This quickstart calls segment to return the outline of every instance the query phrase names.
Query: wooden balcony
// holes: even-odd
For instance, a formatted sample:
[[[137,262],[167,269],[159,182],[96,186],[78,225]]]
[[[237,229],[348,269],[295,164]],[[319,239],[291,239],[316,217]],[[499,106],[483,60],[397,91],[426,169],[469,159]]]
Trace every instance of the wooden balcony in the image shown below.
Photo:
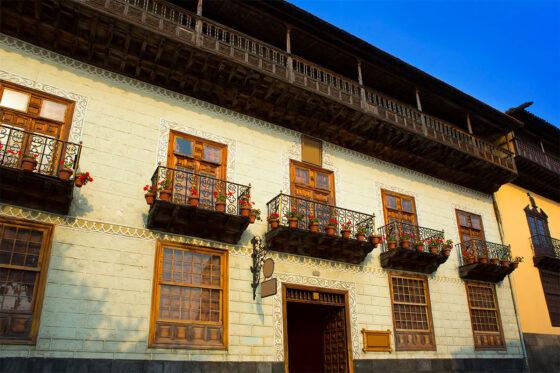
[[[519,139],[514,139],[515,153],[515,161],[519,172],[519,176],[515,181],[516,184],[533,191],[543,196],[560,202],[560,191],[559,187],[560,173],[560,160],[552,155],[544,152],[539,148],[531,145]]]
[[[147,228],[178,234],[192,236],[236,245],[250,222],[250,217],[241,215],[239,200],[246,196],[250,196],[250,187],[211,177],[192,173],[187,171],[158,166],[152,178],[152,185],[156,185],[160,182],[168,179],[171,193],[169,200],[162,199],[162,194],[160,190],[149,210]],[[224,212],[217,211],[215,192],[226,195],[226,204]],[[189,203],[190,190],[194,187],[197,191],[199,198],[198,205],[192,207]]]
[[[479,240],[472,240],[455,245],[459,252],[460,264],[459,271],[460,277],[466,280],[472,280],[496,283],[501,281],[516,268],[511,265],[511,255],[510,246]],[[497,259],[498,263],[494,265],[490,260]],[[507,264],[502,264],[502,261],[507,261]]]
[[[378,235],[386,237],[392,237],[396,239],[396,247],[390,250],[387,241],[381,247],[380,261],[382,267],[386,269],[410,271],[429,274],[435,272],[440,265],[447,261],[448,256],[441,251],[439,247],[437,253],[432,253],[429,248],[427,242],[432,239],[444,239],[444,232],[422,227],[399,221],[395,221],[378,229]],[[399,234],[409,234],[411,239],[409,248],[402,248],[398,238]],[[424,240],[425,244],[421,250],[417,250],[414,242]]]
[[[533,260],[536,267],[557,272],[560,272],[560,240],[543,235],[531,236],[531,244],[534,255]]]
[[[74,180],[62,180],[58,175],[61,161],[72,164],[74,173],[78,166],[81,150],[81,145],[60,140],[8,126],[0,125],[0,202],[64,215],[68,213],[73,198]],[[26,153],[36,156],[37,165],[33,171],[22,170],[22,163],[23,159],[20,153]]]
[[[313,136],[320,134],[323,139],[341,146],[445,180],[487,193],[496,191],[499,185],[511,181],[517,174],[511,153],[462,130],[453,125],[379,92],[356,81],[228,27],[160,0],[75,0],[63,2],[44,0],[37,6],[23,2],[0,2],[2,17],[0,32],[31,42],[102,68],[210,102],[223,107]]]
[[[270,228],[266,234],[266,242],[269,250],[354,264],[360,264],[375,246],[366,239],[374,232],[374,216],[284,194],[279,194],[267,204],[269,214],[279,214],[279,224],[277,228]],[[351,222],[350,234],[348,238],[343,237],[339,225],[335,230],[334,235],[326,234],[327,223],[332,219],[340,223]],[[301,215],[302,219],[298,222],[296,227],[290,227],[287,215],[290,212]],[[310,214],[319,219],[317,232],[312,232],[309,227],[309,218]],[[359,241],[356,237],[357,228],[361,226],[365,228],[365,241]]]

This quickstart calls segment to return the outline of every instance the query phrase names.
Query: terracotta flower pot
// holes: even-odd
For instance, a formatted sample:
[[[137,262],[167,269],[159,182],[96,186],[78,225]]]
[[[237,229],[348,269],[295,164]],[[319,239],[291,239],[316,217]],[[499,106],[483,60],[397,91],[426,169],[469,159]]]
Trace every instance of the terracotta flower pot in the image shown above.
[[[164,189],[166,190],[161,190],[159,196],[161,200],[165,201],[169,201],[171,198],[171,190]]]
[[[153,193],[146,193],[145,196],[146,201],[148,205],[152,205],[154,202],[155,194]]]
[[[448,256],[450,255],[450,248],[446,247],[445,246],[442,250],[443,255]]]
[[[498,258],[491,258],[490,260],[491,264],[496,265],[498,264]]]
[[[401,248],[406,249],[408,249],[410,245],[410,240],[400,240],[400,242]]]
[[[250,224],[253,224],[256,220],[257,214],[253,213],[251,213],[250,216]]]
[[[341,234],[343,238],[349,238],[350,236],[351,231],[346,229],[342,229],[344,230],[341,230]]]
[[[375,235],[371,235],[369,238],[370,242],[376,246],[380,243],[381,237],[382,236]]]
[[[335,227],[333,226],[327,226],[326,225],[325,230],[328,236],[329,235],[334,235],[335,231]]]
[[[22,160],[22,164],[21,165],[22,169],[26,171],[30,171],[30,172],[34,170],[38,163],[36,159],[24,157]]]
[[[416,244],[415,247],[416,251],[421,252],[423,251],[424,245],[422,244]]]
[[[316,223],[312,223],[314,224],[309,224],[309,230],[312,232],[317,232],[318,230],[318,226],[320,226]]]
[[[244,206],[240,207],[240,212],[241,216],[248,217],[249,217],[251,208],[249,207]]]
[[[487,263],[488,259],[487,257],[479,257],[478,260],[480,263]]]
[[[512,262],[510,263],[510,267],[514,269],[518,268],[518,264],[520,263],[513,261],[515,262]]]
[[[81,188],[82,187],[84,183],[84,179],[80,177],[76,177],[75,180],[75,186],[79,188]]]
[[[396,248],[396,241],[387,241],[387,245],[389,250],[392,250]]]
[[[226,204],[225,202],[215,202],[215,210],[218,212],[225,212]]]
[[[509,261],[507,260],[500,260],[500,264],[503,266],[509,266]]]
[[[58,174],[58,175],[60,179],[65,181],[69,180],[73,173],[73,170],[69,168],[60,168]]]
[[[467,258],[466,260],[467,264],[473,264],[475,260],[474,258]]]
[[[438,247],[436,246],[430,246],[430,253],[433,254],[437,254],[438,252]]]
[[[361,232],[357,232],[355,236],[356,236],[356,239],[360,242],[365,241],[365,234]]]
[[[298,219],[296,218],[288,218],[288,224],[290,228],[297,228],[298,223]]]
[[[272,229],[277,228],[279,224],[279,223],[278,219],[273,219],[275,220],[269,220],[269,224]]]

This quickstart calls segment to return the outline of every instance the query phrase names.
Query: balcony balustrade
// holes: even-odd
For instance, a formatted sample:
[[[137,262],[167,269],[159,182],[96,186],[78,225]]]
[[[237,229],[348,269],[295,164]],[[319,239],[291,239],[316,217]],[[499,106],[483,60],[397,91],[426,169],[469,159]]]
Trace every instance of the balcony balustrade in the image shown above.
[[[401,270],[432,274],[442,264],[447,261],[448,257],[444,252],[440,250],[442,245],[439,242],[434,253],[428,245],[428,241],[433,240],[444,240],[444,232],[411,224],[403,221],[395,221],[379,228],[377,234],[386,238],[393,237],[396,241],[396,248],[390,249],[387,240],[381,246],[380,262],[383,268],[388,269]],[[400,234],[408,234],[410,237],[409,248],[402,248],[399,239]],[[422,247],[416,247],[415,242],[421,242],[424,240]]]
[[[530,238],[532,248],[534,255],[534,265],[540,268],[560,272],[560,240],[546,235],[535,235]]]
[[[250,186],[246,186],[204,175],[194,173],[187,170],[175,169],[162,166],[158,166],[151,179],[153,185],[158,185],[162,182],[168,184],[170,195],[164,191],[158,190],[154,202],[150,207],[147,224],[148,228],[179,234],[199,237],[232,244],[237,243],[250,222],[250,216],[243,216],[240,207],[240,201],[250,197]],[[216,194],[225,196],[225,208],[223,212],[218,210]],[[192,189],[196,190],[198,201],[196,206],[191,205],[189,201]]]
[[[476,239],[456,244],[460,260],[459,273],[461,278],[465,279],[483,281],[496,283],[501,281],[515,269],[515,264],[512,264],[512,260],[510,246]]]
[[[287,253],[332,260],[355,264],[362,262],[369,253],[373,250],[374,246],[368,239],[374,232],[374,216],[294,196],[284,194],[280,194],[267,203],[269,216],[273,214],[278,214],[278,227],[274,228],[270,227],[266,235],[266,241],[270,250]],[[295,227],[289,227],[288,213],[302,216]],[[313,232],[309,229],[310,215],[318,219],[317,231]],[[334,220],[339,223],[332,235],[327,234],[328,222]],[[350,222],[348,238],[343,237],[339,225]],[[364,236],[359,239],[356,235],[360,226],[363,231]]]
[[[560,175],[560,160],[549,154],[544,152],[540,149],[525,142],[518,139],[516,139],[515,142],[516,155],[532,161],[533,162],[549,170],[558,175]]]
[[[93,8],[116,16],[177,40],[208,51],[214,54],[248,66],[273,77],[329,98],[343,104],[365,112],[415,134],[441,143],[491,163],[509,171],[516,172],[512,153],[474,136],[440,119],[422,112],[415,108],[311,62],[228,27],[161,0],[73,0]]]
[[[0,125],[0,201],[25,207],[61,214],[67,214],[73,198],[73,180],[64,180],[57,176],[64,163],[72,165],[74,175],[78,167],[81,150],[81,144],[60,140],[47,136],[6,125]],[[34,171],[27,171],[22,169],[23,154],[34,155],[37,162]]]

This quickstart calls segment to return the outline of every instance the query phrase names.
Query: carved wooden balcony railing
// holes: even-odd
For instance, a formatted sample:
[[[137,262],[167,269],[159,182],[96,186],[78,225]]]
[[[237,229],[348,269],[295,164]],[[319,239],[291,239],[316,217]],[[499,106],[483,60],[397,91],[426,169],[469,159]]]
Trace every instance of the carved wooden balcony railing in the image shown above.
[[[250,221],[249,217],[241,216],[240,205],[240,200],[245,197],[250,197],[250,186],[246,186],[204,175],[196,174],[189,171],[158,166],[152,177],[152,185],[167,181],[172,195],[169,200],[162,199],[162,194],[159,190],[154,202],[150,207],[147,224],[148,228],[160,230],[178,234],[194,236],[232,244],[236,244],[247,227]],[[215,192],[226,196],[226,204],[224,212],[217,211]],[[197,206],[190,206],[189,197],[193,188],[197,191],[199,201]]]
[[[279,227],[269,229],[266,235],[266,241],[270,250],[356,264],[361,263],[374,247],[367,239],[374,231],[374,216],[294,196],[284,194],[280,194],[267,203],[268,214],[279,214]],[[336,229],[334,235],[329,235],[324,231],[330,219],[336,220],[339,224],[351,222],[350,235],[347,239],[341,236],[340,225]],[[287,215],[290,211],[303,217],[294,229],[289,227]],[[310,214],[319,220],[318,232],[310,232],[309,227],[309,218]],[[360,241],[354,236],[361,225],[365,230],[365,241]]]
[[[530,238],[532,248],[534,255],[534,265],[539,268],[551,270],[558,272],[560,272],[560,240],[544,235],[535,235]]]
[[[5,125],[0,125],[0,201],[25,207],[63,214],[67,214],[73,198],[73,180],[63,180],[58,177],[58,171],[62,166],[60,162],[72,165],[74,173],[78,168],[82,145],[60,140],[54,138]],[[34,171],[26,171],[21,168],[23,153],[36,155],[37,165]]]
[[[387,269],[402,270],[424,273],[433,273],[443,263],[447,261],[448,256],[439,251],[435,254],[430,252],[428,245],[428,240],[435,239],[444,240],[444,232],[414,225],[401,221],[395,221],[379,228],[377,234],[386,238],[391,237],[396,238],[396,248],[389,250],[387,242],[381,245],[380,261],[383,268]],[[407,234],[411,236],[409,248],[401,248],[398,238],[399,234]],[[424,246],[422,251],[417,250],[415,246],[415,241],[421,241],[425,241]]]
[[[343,76],[311,62],[228,27],[170,4],[162,0],[72,0],[99,10],[122,18],[169,37],[243,64],[288,83],[301,87],[341,103],[363,111],[415,134],[431,139],[516,173],[512,153],[474,136],[442,120],[419,111],[415,108],[362,85],[358,82]]]
[[[516,138],[515,142],[516,155],[528,159],[553,172],[560,175],[560,160],[547,153],[543,152],[542,150]]]
[[[460,263],[459,272],[461,278],[495,283],[503,280],[505,276],[511,273],[515,268],[511,263],[512,260],[510,246],[476,239],[456,244]],[[496,263],[492,263],[493,258]]]

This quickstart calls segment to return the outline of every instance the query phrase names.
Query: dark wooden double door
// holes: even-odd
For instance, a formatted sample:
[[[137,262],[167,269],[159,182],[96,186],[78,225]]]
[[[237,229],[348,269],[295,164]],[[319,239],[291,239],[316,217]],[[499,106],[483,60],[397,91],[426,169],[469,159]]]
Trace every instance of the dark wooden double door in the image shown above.
[[[286,371],[292,373],[324,373],[340,373],[352,371],[351,356],[351,351],[349,343],[350,335],[348,324],[346,294],[342,292],[333,293],[326,289],[307,288],[301,287],[296,288],[284,287],[285,346]]]

